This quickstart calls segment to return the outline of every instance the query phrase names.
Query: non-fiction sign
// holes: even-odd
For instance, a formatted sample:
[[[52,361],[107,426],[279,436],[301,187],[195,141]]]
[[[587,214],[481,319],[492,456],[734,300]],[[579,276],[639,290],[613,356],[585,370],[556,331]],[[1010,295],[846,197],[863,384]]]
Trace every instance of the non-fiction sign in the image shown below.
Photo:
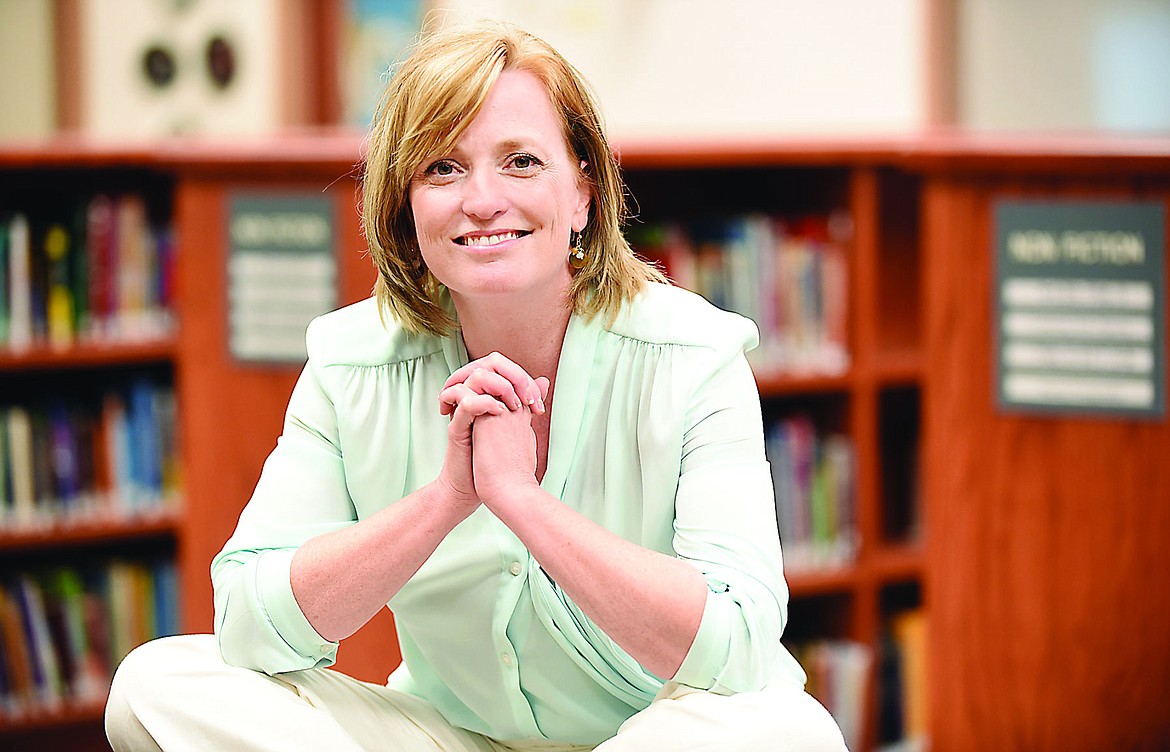
[[[266,362],[302,362],[306,359],[305,330],[312,318],[337,307],[337,269],[334,241],[333,203],[328,197],[313,193],[300,194],[282,193],[263,194],[239,193],[230,198],[228,230],[229,259],[228,264],[229,350],[236,360]]]
[[[1163,417],[1166,409],[1165,330],[1165,206],[1157,202],[1001,200],[995,206],[997,268],[996,285],[995,360],[999,407],[1013,412],[1109,414],[1142,417]]]

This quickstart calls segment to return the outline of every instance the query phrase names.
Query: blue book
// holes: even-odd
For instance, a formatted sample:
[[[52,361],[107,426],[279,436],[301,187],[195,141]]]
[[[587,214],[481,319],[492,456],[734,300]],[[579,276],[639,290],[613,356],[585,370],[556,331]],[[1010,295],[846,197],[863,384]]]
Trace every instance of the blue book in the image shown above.
[[[52,708],[59,704],[63,693],[58,658],[50,635],[43,593],[39,584],[27,575],[21,575],[17,582],[17,598],[20,604],[31,661],[37,701],[43,707]]]
[[[175,635],[179,633],[179,607],[177,570],[174,561],[169,559],[161,561],[154,566],[152,579],[154,591],[152,600],[155,612],[154,620],[156,632],[155,637]]]
[[[136,379],[130,386],[128,404],[130,435],[130,458],[131,480],[136,507],[156,505],[162,494],[162,464],[160,450],[161,439],[156,411],[154,395],[156,387],[146,379]]]
[[[55,496],[59,505],[56,511],[63,516],[68,516],[74,509],[78,500],[81,488],[76,437],[71,415],[63,402],[55,399],[48,408],[48,417],[51,445],[52,468],[55,484]]]

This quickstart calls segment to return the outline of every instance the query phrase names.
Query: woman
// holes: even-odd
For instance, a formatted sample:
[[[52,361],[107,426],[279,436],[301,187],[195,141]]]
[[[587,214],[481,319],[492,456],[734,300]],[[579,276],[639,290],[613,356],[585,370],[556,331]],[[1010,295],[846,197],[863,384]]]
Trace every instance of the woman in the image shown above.
[[[578,74],[546,43],[512,26],[486,25],[427,36],[393,77],[374,122],[364,182],[364,228],[379,275],[375,298],[323,316],[308,329],[309,361],[293,393],[282,436],[233,535],[213,563],[218,647],[207,637],[171,638],[140,647],[119,667],[107,711],[107,731],[116,749],[529,750],[844,749],[833,719],[802,690],[804,673],[779,644],[787,602],[756,388],[743,353],[757,342],[753,324],[664,283],[659,273],[636,258],[620,234],[623,189],[596,108]],[[368,685],[328,670],[339,643],[388,603],[395,613],[403,661],[386,686]]]

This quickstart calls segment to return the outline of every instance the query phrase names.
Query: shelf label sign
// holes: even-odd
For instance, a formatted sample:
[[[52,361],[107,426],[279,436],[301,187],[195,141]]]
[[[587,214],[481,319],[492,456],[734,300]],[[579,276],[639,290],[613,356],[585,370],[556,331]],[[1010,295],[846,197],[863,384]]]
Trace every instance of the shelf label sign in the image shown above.
[[[1005,411],[1050,414],[1082,413],[1154,418],[1166,416],[1165,206],[1157,202],[1000,200],[994,205],[997,249],[995,354],[999,407]]]
[[[230,250],[228,264],[229,349],[236,360],[269,363],[303,363],[307,357],[304,332],[311,319],[336,307],[338,298],[333,205],[331,198],[318,193],[273,192],[269,193],[236,193],[229,197],[228,246]]]

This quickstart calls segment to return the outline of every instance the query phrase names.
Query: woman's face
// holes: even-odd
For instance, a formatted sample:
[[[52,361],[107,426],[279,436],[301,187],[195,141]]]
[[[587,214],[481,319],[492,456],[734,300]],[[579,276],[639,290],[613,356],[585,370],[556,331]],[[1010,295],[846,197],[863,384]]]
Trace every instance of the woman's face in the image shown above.
[[[426,161],[417,169],[410,185],[410,200],[421,254],[432,274],[449,288],[457,304],[462,300],[505,300],[507,295],[530,305],[545,300],[562,300],[572,278],[567,262],[570,232],[583,229],[587,221],[590,195],[575,158],[571,156],[562,133],[561,122],[540,79],[531,72],[513,69],[502,72],[479,112],[450,153]]]

